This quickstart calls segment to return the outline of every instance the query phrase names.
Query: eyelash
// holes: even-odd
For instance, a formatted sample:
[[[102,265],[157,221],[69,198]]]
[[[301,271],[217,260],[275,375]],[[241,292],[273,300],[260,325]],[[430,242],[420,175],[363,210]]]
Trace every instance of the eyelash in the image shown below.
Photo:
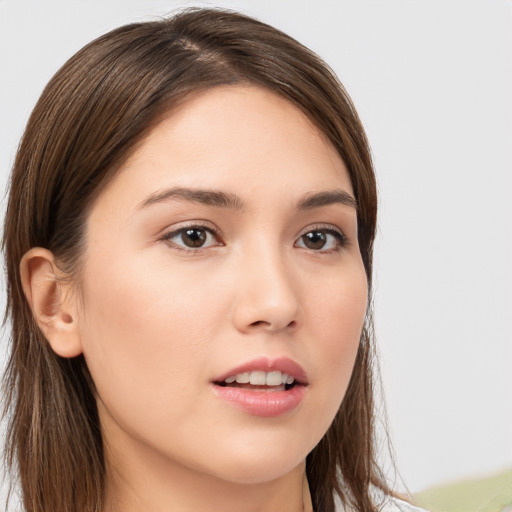
[[[185,252],[198,254],[212,246],[194,248],[176,244],[171,240],[177,236],[182,235],[188,230],[197,230],[206,232],[218,241],[220,235],[218,230],[214,228],[209,224],[197,222],[193,224],[187,225],[166,233],[159,239],[172,247]],[[327,235],[331,235],[336,239],[337,247],[325,250],[321,249],[317,250],[302,246],[298,247],[317,254],[324,254],[339,253],[349,245],[349,240],[342,231],[330,225],[314,225],[309,227],[300,234],[294,245],[296,245],[305,236],[310,233],[317,232]],[[223,246],[222,242],[213,246]]]
[[[310,233],[315,232],[319,232],[324,234],[333,236],[337,242],[337,246],[334,248],[326,250],[316,250],[303,247],[304,249],[309,250],[315,253],[324,254],[340,253],[344,249],[348,247],[349,243],[349,239],[340,229],[336,228],[331,225],[314,225],[310,226],[299,235],[295,244],[305,236]]]
[[[210,247],[204,247],[192,248],[176,244],[172,242],[172,239],[177,236],[184,233],[188,230],[199,230],[204,231],[218,240],[220,236],[219,232],[209,224],[198,222],[193,223],[195,224],[186,225],[164,234],[160,239],[160,241],[164,242],[176,249],[189,253],[199,254]],[[222,245],[224,244],[216,244],[216,246]]]

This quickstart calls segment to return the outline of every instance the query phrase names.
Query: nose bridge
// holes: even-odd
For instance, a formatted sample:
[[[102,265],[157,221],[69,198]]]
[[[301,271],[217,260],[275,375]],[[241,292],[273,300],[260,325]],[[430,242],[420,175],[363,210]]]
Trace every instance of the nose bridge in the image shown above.
[[[301,310],[297,282],[293,275],[293,267],[285,250],[276,242],[267,242],[258,244],[240,255],[240,267],[238,273],[237,295],[235,303],[235,320],[239,329],[244,330],[262,329],[272,331],[276,331],[286,328],[297,327],[300,321],[300,314]]]

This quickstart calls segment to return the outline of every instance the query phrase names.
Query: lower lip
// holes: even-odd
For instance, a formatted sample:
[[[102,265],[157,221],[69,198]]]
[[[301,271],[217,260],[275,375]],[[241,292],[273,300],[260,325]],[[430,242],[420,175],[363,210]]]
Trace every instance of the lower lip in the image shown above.
[[[221,398],[225,400],[235,407],[255,416],[266,417],[274,417],[279,416],[295,409],[301,402],[304,396],[306,386],[302,385],[296,385],[290,389],[285,391],[255,391],[247,389],[233,387],[213,385],[215,393]]]

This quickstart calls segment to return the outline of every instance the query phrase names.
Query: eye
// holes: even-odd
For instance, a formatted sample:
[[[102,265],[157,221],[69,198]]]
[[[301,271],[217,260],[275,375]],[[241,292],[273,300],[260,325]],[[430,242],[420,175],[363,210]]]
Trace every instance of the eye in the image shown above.
[[[220,245],[220,243],[215,234],[212,230],[201,226],[187,226],[165,234],[162,240],[172,245],[185,250],[189,250],[200,249]]]
[[[296,246],[320,252],[332,252],[337,251],[346,246],[348,242],[346,236],[341,232],[331,228],[315,228],[300,236],[296,243]]]

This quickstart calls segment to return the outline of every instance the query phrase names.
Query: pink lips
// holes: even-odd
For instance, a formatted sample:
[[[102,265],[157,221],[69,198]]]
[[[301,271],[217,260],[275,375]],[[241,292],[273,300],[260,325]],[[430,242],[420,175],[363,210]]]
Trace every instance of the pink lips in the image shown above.
[[[307,377],[303,368],[291,359],[285,357],[274,359],[262,357],[233,368],[212,381],[212,388],[216,395],[235,407],[255,416],[266,417],[275,417],[295,409],[303,399],[307,384]],[[223,382],[226,378],[237,374],[252,371],[279,371],[294,377],[296,383],[292,388],[285,391],[265,391],[217,385],[217,383]]]
[[[292,360],[286,357],[271,359],[265,357],[261,357],[234,368],[214,379],[214,382],[220,382],[229,377],[243,372],[260,371],[270,372],[273,371],[280,371],[294,377],[296,381],[300,382],[302,384],[307,384],[307,380],[306,373],[302,367]]]

